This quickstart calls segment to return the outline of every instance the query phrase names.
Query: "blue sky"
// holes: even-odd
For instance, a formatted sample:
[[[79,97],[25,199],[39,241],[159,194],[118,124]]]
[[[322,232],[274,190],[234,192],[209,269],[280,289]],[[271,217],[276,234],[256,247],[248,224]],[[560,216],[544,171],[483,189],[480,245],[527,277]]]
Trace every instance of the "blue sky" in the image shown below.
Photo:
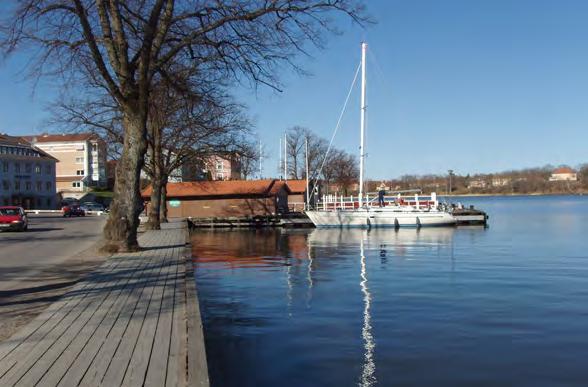
[[[330,137],[359,59],[361,40],[368,41],[368,97],[367,176],[373,178],[390,178],[405,174],[442,173],[449,169],[463,174],[540,166],[548,163],[577,165],[588,160],[588,1],[497,0],[391,1],[368,1],[368,10],[379,22],[365,31],[344,21],[341,25],[342,35],[329,37],[325,51],[313,51],[313,58],[300,58],[300,62],[312,76],[300,76],[285,68],[281,73],[285,89],[281,94],[261,87],[257,92],[244,88],[235,89],[236,96],[248,106],[268,156],[264,164],[264,175],[276,175],[279,138],[286,128],[296,125],[306,126],[326,138]],[[41,84],[33,96],[30,82],[16,81],[24,59],[20,58],[4,64],[0,69],[0,131],[17,134],[43,131],[44,105],[51,99],[55,89]],[[334,145],[356,153],[359,137],[359,94],[356,90]]]

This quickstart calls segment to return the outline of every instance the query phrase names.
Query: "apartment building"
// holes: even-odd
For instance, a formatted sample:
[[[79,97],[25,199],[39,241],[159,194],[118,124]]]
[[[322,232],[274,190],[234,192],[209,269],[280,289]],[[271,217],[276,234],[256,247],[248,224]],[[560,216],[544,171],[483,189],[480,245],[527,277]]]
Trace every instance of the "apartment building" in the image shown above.
[[[239,180],[242,178],[240,161],[238,155],[215,155],[208,158],[205,165],[206,170],[210,173],[212,180]]]
[[[57,192],[84,192],[91,187],[105,188],[108,182],[106,166],[106,143],[97,134],[87,133],[77,134],[45,134],[34,136],[28,136],[24,138],[37,147],[59,160],[57,165],[56,176]]]
[[[242,180],[241,165],[238,155],[231,154],[213,155],[207,157],[203,160],[199,159],[194,161],[187,162],[170,173],[169,182],[185,182],[211,180],[215,181],[232,180]]]
[[[0,205],[17,205],[29,209],[54,209],[56,205],[56,167],[57,159],[31,144],[22,138],[0,134]]]

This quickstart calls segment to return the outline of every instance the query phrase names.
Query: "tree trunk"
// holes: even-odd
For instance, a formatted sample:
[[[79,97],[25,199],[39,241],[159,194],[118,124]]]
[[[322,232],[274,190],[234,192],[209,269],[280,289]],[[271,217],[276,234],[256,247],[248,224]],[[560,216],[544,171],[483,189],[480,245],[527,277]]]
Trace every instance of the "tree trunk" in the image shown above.
[[[160,205],[160,209],[159,213],[160,217],[160,223],[166,223],[168,222],[167,199],[167,188],[166,188],[168,180],[168,176],[164,173],[162,176],[161,196]]]
[[[148,222],[146,225],[146,229],[153,230],[160,230],[160,211],[161,205],[160,205],[162,185],[161,187],[161,179],[157,172],[155,173],[152,182],[152,190],[150,198],[150,202],[148,218]]]
[[[160,230],[160,207],[161,193],[163,181],[163,168],[164,158],[162,152],[162,129],[157,114],[153,115],[155,109],[152,109],[150,119],[147,126],[151,136],[150,156],[149,161],[152,173],[151,180],[152,189],[148,219],[146,226],[147,229],[154,230]]]
[[[123,123],[125,130],[125,135],[122,153],[117,166],[113,200],[109,216],[103,231],[104,239],[103,252],[120,252],[137,251],[139,247],[137,237],[137,229],[139,225],[139,216],[142,210],[142,200],[140,194],[140,173],[143,167],[146,150],[146,124],[145,115],[140,112],[139,107],[133,112],[124,112]]]

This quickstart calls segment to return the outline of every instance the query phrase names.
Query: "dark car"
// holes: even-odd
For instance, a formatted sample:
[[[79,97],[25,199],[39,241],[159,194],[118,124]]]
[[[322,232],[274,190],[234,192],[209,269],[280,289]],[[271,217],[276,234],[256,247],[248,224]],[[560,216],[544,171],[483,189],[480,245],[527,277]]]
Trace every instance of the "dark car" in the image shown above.
[[[15,206],[4,206],[0,208],[0,230],[9,230],[26,231],[28,228],[28,218],[23,208]]]
[[[94,202],[85,202],[79,206],[85,211],[91,211],[100,212],[98,211],[104,212],[105,210],[104,206],[102,204]]]
[[[63,216],[64,217],[70,217],[75,216],[79,217],[81,216],[85,216],[85,211],[78,205],[67,205],[62,208]]]

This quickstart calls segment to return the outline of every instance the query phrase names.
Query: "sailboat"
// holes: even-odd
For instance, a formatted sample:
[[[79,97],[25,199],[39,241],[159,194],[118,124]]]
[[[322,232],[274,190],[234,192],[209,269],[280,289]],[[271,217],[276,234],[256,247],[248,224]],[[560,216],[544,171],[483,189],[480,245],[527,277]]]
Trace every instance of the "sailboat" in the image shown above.
[[[395,196],[384,198],[383,202],[379,200],[375,203],[377,196],[369,198],[369,194],[365,195],[363,191],[364,181],[364,163],[365,155],[364,150],[365,116],[367,111],[366,100],[366,57],[367,43],[363,42],[361,46],[361,100],[360,123],[360,161],[359,194],[356,198],[351,197],[323,196],[322,200],[318,202],[315,209],[304,211],[316,227],[418,227],[441,226],[456,226],[456,218],[443,206],[438,201],[436,193],[424,197],[417,194],[410,196],[404,196],[399,193]]]

